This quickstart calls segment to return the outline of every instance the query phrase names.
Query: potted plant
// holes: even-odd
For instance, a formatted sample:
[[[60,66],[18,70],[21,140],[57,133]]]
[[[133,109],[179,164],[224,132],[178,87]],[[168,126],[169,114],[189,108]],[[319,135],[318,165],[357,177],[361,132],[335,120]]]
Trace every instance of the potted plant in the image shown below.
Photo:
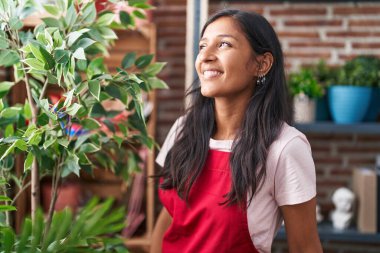
[[[41,7],[31,0],[19,1],[0,0],[0,66],[13,67],[14,81],[0,82],[0,161],[1,181],[0,188],[5,210],[13,210],[13,204],[19,193],[14,198],[11,203],[8,197],[8,184],[12,179],[19,188],[19,192],[31,185],[31,220],[25,219],[24,228],[19,237],[15,236],[8,219],[6,225],[1,225],[0,241],[1,251],[10,252],[17,248],[18,252],[46,252],[46,246],[54,252],[111,252],[112,244],[120,244],[120,240],[102,239],[102,235],[121,230],[124,225],[119,223],[126,213],[118,211],[102,219],[109,210],[112,203],[108,202],[99,206],[95,200],[80,212],[78,218],[74,218],[72,213],[55,213],[54,208],[57,198],[57,192],[63,178],[71,174],[79,176],[81,171],[91,172],[97,163],[103,167],[126,177],[136,169],[139,153],[125,150],[127,145],[142,145],[152,148],[154,144],[146,129],[142,93],[157,88],[167,88],[166,84],[156,76],[166,64],[152,61],[154,55],[143,55],[136,58],[136,53],[130,53],[125,56],[116,74],[109,73],[103,61],[103,56],[107,54],[107,49],[117,37],[114,29],[133,28],[136,18],[144,18],[144,10],[152,7],[145,0],[128,1],[129,5],[135,9],[130,13],[121,9],[118,15],[107,9],[97,12],[94,1],[70,0],[57,0],[54,5],[50,1],[42,6],[45,13],[50,13],[49,17],[42,18],[43,22],[30,31],[23,28],[23,19]],[[51,202],[45,221],[39,213],[40,178],[48,174],[52,180]],[[6,95],[19,82],[24,82],[27,96],[24,103],[8,105]],[[20,154],[24,156],[24,173],[20,178],[12,171],[15,157]],[[121,111],[107,111],[102,104],[110,100],[119,102],[124,105]],[[111,160],[109,154],[115,154],[121,150],[129,158],[125,165]],[[53,102],[47,91],[51,88],[62,92],[62,97]],[[113,121],[114,117],[119,114],[128,115],[121,121]],[[105,251],[95,250],[97,245],[106,247]],[[119,1],[109,0],[111,6]],[[27,250],[18,248],[26,245]],[[84,220],[91,224],[83,225]],[[64,251],[65,243],[69,244]]]
[[[290,91],[293,97],[294,115],[294,121],[297,123],[310,123],[315,121],[316,111],[316,99],[317,99],[323,96],[323,89],[316,79],[311,69],[302,68],[299,72],[290,74],[289,77],[288,83]]]
[[[370,56],[359,56],[347,62],[339,69],[335,82],[328,88],[328,95],[330,111],[333,119],[336,123],[354,123],[361,122],[366,114],[369,107],[372,91],[372,87],[376,85],[379,81],[377,58]]]

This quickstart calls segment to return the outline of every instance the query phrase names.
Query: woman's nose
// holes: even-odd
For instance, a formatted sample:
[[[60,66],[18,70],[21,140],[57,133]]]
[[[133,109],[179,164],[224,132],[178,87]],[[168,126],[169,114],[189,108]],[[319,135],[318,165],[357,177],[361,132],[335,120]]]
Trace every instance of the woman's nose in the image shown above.
[[[216,59],[216,55],[214,51],[210,48],[203,48],[199,53],[199,57],[201,61],[207,62],[208,61],[212,61]]]

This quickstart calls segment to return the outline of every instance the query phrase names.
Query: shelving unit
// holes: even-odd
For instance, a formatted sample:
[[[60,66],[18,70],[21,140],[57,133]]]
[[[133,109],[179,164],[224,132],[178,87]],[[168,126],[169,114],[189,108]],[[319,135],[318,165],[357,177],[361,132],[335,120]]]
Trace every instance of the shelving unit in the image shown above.
[[[337,124],[333,122],[314,122],[316,123],[304,124],[295,124],[295,127],[302,132],[307,133],[322,133],[331,134],[335,133],[344,134],[351,134],[355,133],[360,134],[380,134],[380,124],[373,122],[364,122],[353,124]]]
[[[147,23],[140,26],[135,30],[130,30],[126,31],[122,30],[116,32],[119,38],[109,51],[109,57],[105,58],[105,63],[108,67],[110,72],[116,72],[116,67],[119,67],[125,54],[129,52],[136,52],[138,56],[145,54],[156,54],[156,28],[154,24]],[[154,210],[155,196],[155,190],[154,181],[151,177],[154,173],[154,162],[155,154],[154,150],[150,150],[145,161],[146,175],[146,180],[144,197],[145,203],[145,232],[142,236],[125,239],[125,244],[130,247],[137,247],[149,250],[151,236],[153,231],[155,214]],[[116,195],[120,196],[120,192],[125,191],[122,181],[111,175],[106,173],[90,182],[84,180],[83,183],[94,195],[98,194],[100,197]],[[153,106],[147,125],[149,135],[154,137],[155,133],[157,116],[156,103],[156,93],[153,91],[148,94],[148,99]],[[21,227],[21,222],[23,218],[27,213],[27,204],[30,198],[28,193],[24,193],[18,200],[16,204],[18,210],[16,216],[16,227]],[[41,22],[40,18],[46,16],[42,14],[37,16],[33,16],[23,21],[26,27],[33,27],[37,25]],[[18,92],[11,92],[11,100],[15,103],[24,101],[26,94]],[[17,173],[22,173],[23,163],[23,159],[19,158],[16,162],[16,169]],[[106,181],[108,189],[113,189],[108,192],[103,187]],[[106,178],[102,177],[106,174]]]

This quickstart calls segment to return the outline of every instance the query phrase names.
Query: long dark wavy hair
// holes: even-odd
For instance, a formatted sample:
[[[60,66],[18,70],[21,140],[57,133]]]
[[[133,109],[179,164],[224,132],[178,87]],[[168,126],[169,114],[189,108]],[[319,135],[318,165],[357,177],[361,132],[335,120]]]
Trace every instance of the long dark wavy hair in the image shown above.
[[[256,85],[254,92],[247,106],[240,129],[233,143],[230,158],[231,176],[232,180],[230,193],[226,194],[224,204],[230,205],[246,203],[247,194],[251,194],[248,204],[250,204],[255,192],[259,190],[266,176],[266,164],[269,148],[279,135],[284,122],[290,124],[291,118],[290,108],[284,70],[283,56],[281,46],[276,34],[269,22],[259,14],[238,10],[225,9],[216,13],[207,21],[202,30],[201,36],[209,24],[222,17],[230,17],[234,19],[244,33],[250,44],[254,55],[261,55],[267,52],[271,53],[274,59],[272,67],[266,76],[266,82],[262,85]],[[203,96],[200,91],[199,85],[193,85],[187,93],[191,98],[191,103],[187,110],[173,146],[166,157],[162,174],[164,180],[160,185],[161,189],[170,189],[175,188],[181,198],[187,201],[191,187],[201,172],[207,158],[209,147],[209,141],[215,132],[216,128],[214,110],[214,99]]]

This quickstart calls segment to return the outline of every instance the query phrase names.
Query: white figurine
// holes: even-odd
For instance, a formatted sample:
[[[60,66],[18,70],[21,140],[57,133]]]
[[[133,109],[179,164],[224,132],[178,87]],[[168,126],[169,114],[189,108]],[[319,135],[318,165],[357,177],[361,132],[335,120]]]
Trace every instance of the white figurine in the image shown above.
[[[355,200],[355,196],[353,192],[347,188],[343,187],[337,189],[334,193],[332,197],[332,200],[335,206],[335,210],[332,211],[331,216],[332,221],[333,225],[334,228],[342,230],[348,228],[353,217],[353,213],[352,209],[354,200]]]

